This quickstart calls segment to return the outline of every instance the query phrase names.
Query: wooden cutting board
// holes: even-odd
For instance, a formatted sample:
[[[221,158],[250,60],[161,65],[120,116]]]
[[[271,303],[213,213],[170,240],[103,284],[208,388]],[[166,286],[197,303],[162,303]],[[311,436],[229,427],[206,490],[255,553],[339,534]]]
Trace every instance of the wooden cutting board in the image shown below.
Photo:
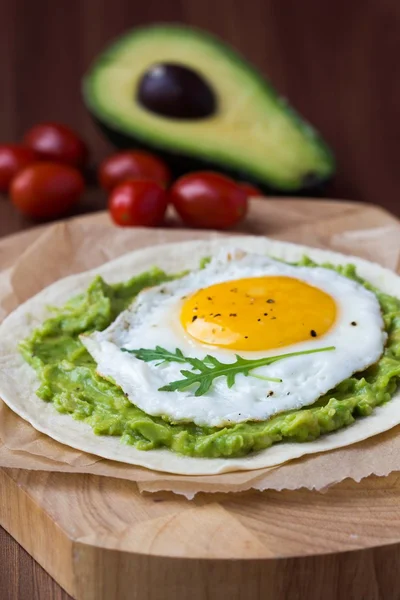
[[[273,491],[220,495],[199,495],[192,501],[166,493],[141,495],[133,482],[88,475],[45,473],[2,468],[0,472],[0,523],[76,600],[152,600],[171,599],[212,600],[216,599],[243,600],[305,598],[309,600],[335,600],[351,598],[375,599],[400,597],[400,571],[397,566],[400,559],[400,480],[397,473],[385,478],[370,477],[359,483],[347,480],[322,494],[306,490],[278,492]],[[316,223],[328,232],[397,225],[398,221],[382,209],[374,206],[326,201],[280,199],[255,203],[248,231],[273,234],[293,225]],[[23,238],[15,236],[0,242],[0,254],[10,265]],[[21,234],[30,244],[42,230]],[[84,218],[94,222],[105,217],[96,215]]]

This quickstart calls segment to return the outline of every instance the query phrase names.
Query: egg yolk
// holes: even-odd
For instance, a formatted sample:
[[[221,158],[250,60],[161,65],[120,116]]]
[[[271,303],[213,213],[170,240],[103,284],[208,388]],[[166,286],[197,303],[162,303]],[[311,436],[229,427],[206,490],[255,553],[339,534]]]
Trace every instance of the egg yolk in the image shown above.
[[[331,296],[321,290],[295,278],[280,276],[265,276],[223,282],[199,290],[186,299],[182,306],[180,318],[182,326],[191,337],[202,343],[234,350],[255,351],[267,350],[287,346],[322,336],[329,330],[335,321],[337,311],[335,302]]]

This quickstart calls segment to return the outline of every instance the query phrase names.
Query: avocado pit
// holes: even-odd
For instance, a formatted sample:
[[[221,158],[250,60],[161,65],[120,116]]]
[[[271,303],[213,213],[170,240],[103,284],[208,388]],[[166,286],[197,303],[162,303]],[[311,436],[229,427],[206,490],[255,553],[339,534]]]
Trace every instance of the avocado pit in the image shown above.
[[[157,63],[149,67],[140,80],[137,93],[137,99],[140,104],[149,111],[165,117],[177,119],[201,119],[212,116],[216,112],[217,106],[216,95],[206,80],[197,72],[183,65],[172,63]]]

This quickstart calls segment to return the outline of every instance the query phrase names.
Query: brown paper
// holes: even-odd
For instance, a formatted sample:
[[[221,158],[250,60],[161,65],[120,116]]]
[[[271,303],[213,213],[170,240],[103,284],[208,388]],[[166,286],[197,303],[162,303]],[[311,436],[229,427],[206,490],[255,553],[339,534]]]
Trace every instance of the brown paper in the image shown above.
[[[135,481],[141,491],[155,492],[166,489],[192,498],[197,492],[234,492],[249,489],[294,489],[302,487],[321,490],[346,478],[351,478],[357,481],[372,474],[383,476],[400,469],[400,426],[385,433],[350,447],[310,456],[273,468],[208,476],[181,476],[162,473],[99,458],[65,446],[38,432],[0,401],[0,466],[5,467],[102,475]],[[0,248],[0,320],[19,304],[59,278],[91,268],[136,248],[173,241],[203,238],[215,234],[174,229],[117,229],[111,226],[106,215],[100,214],[38,229],[3,241]],[[272,237],[361,256],[400,272],[400,226],[390,217],[372,207],[363,207],[363,219],[358,206],[345,204],[342,211],[335,203],[326,203],[324,210],[313,210],[312,201],[308,210],[297,210],[294,202],[284,215],[288,202],[269,203],[267,228],[265,224],[266,202],[253,202],[252,220],[248,221],[245,232],[263,232]]]

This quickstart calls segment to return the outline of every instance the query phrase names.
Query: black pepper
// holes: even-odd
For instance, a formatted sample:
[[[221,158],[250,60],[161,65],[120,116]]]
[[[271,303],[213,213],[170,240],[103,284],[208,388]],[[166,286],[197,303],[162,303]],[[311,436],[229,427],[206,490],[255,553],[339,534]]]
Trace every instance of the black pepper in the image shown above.
[[[357,326],[357,322],[353,321],[351,323],[352,326]]]
[[[317,334],[315,330],[311,330],[310,333],[311,337],[317,337]]]
[[[235,313],[230,313],[229,316],[231,317],[235,317],[238,315]]]
[[[272,303],[276,302],[272,299],[267,299],[266,302],[271,304]]]
[[[192,317],[192,322],[194,322],[198,317],[195,315]]]

